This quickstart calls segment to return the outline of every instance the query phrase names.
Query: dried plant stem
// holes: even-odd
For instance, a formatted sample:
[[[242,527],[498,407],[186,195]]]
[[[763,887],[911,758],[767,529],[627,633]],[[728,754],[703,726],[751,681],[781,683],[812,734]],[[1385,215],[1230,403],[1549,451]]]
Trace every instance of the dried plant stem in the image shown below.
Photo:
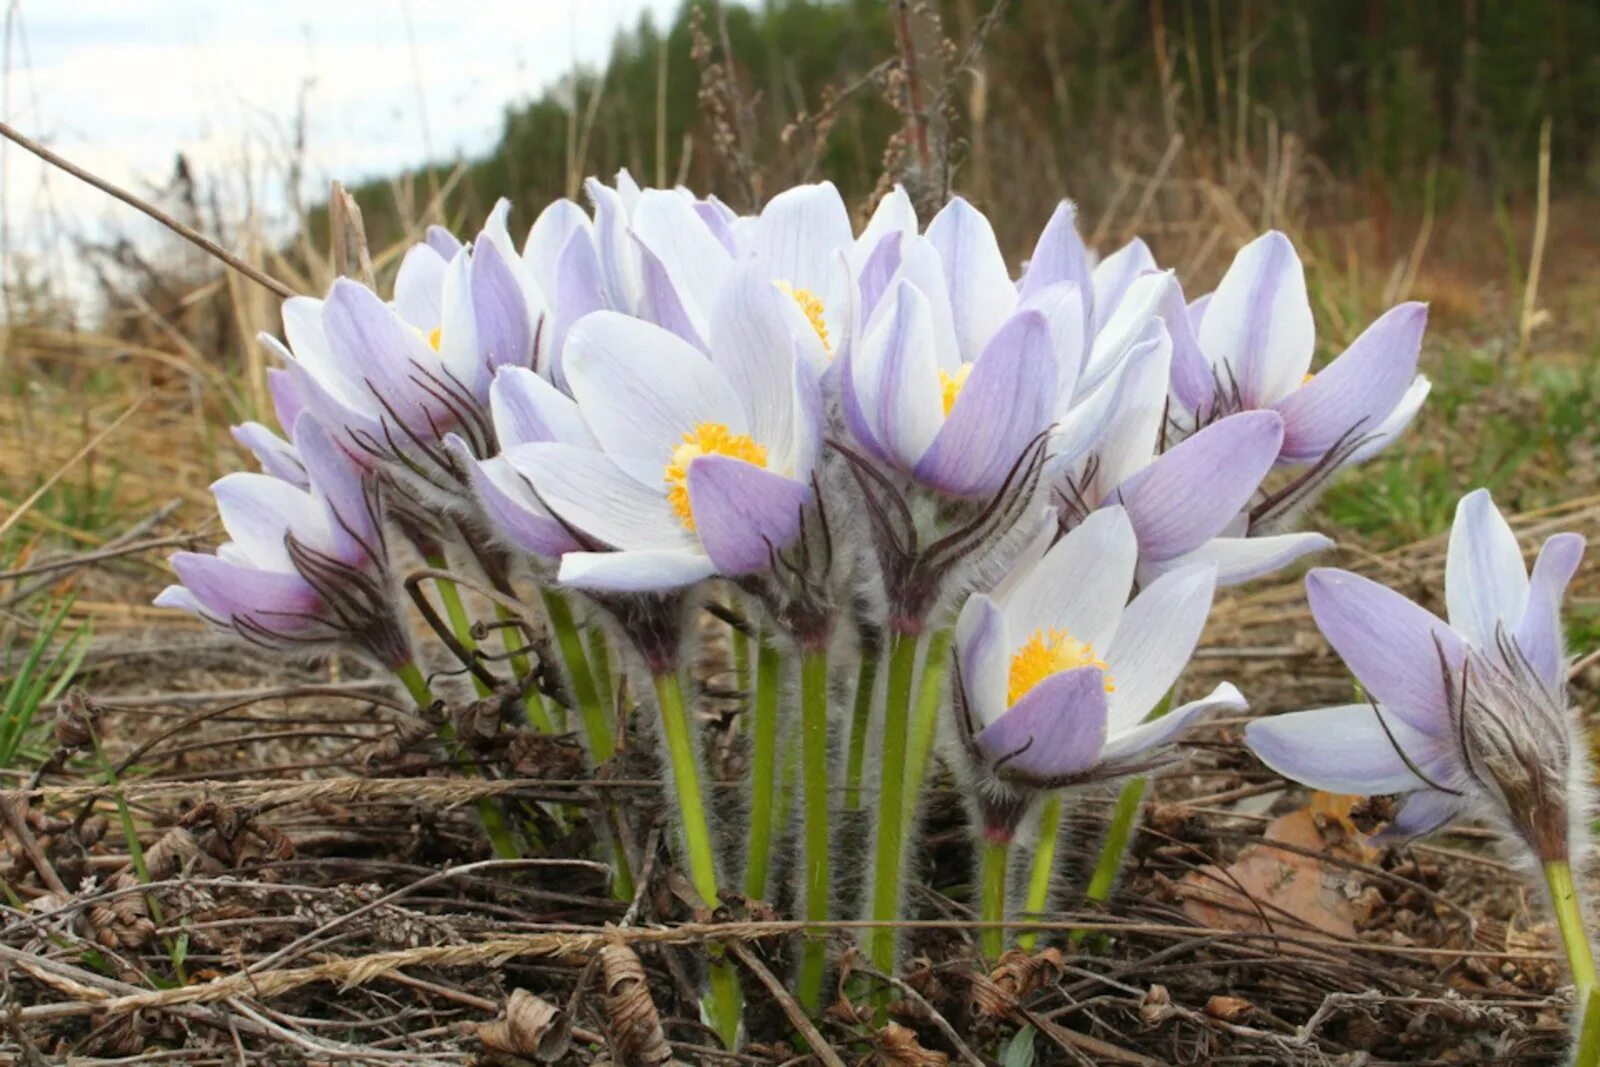
[[[592,759],[597,764],[611,758],[615,750],[615,743],[575,618],[570,603],[560,591],[546,588],[540,591],[545,609],[558,643],[569,681],[583,721]]]
[[[980,935],[982,952],[986,959],[997,960],[1004,950],[1005,929],[1004,925],[1007,894],[1007,871],[1009,863],[1009,840],[986,839],[982,847],[981,866],[981,894],[980,919],[989,925],[983,928]]]
[[[850,730],[846,772],[844,806],[847,811],[859,810],[860,805],[860,788],[864,767],[867,737],[870,725],[878,668],[878,657],[873,652],[863,652],[859,663]]]
[[[809,921],[828,920],[831,888],[828,752],[828,662],[826,646],[808,649],[802,654],[800,687],[803,776],[803,816],[805,848],[805,918]],[[798,998],[809,1012],[819,1008],[826,965],[826,942],[819,937],[806,939],[802,948],[798,986]]]
[[[520,651],[521,628],[514,624],[515,616],[506,606],[496,603],[495,610],[497,618],[508,625],[501,627],[502,640],[513,672],[519,683],[527,678],[532,668],[525,654]],[[537,688],[530,685],[524,702],[527,719],[532,728],[542,734],[551,734],[555,732],[547,707]]]
[[[905,773],[910,711],[919,637],[914,634],[897,632],[892,635],[890,665],[883,721],[882,762],[875,851],[871,918],[878,922],[891,922],[897,919],[901,894],[901,874],[904,856]],[[896,929],[888,927],[873,927],[868,936],[868,955],[874,967],[886,973],[893,972],[896,950]]]
[[[765,899],[767,895],[773,834],[776,785],[778,719],[778,691],[781,679],[781,654],[769,637],[758,637],[755,686],[752,704],[752,751],[750,829],[745,877],[745,895],[753,899]]]
[[[1094,870],[1085,894],[1088,899],[1102,904],[1108,900],[1120,871],[1143,805],[1143,798],[1148,785],[1148,777],[1138,775],[1125,782],[1121,790]],[[1151,722],[1161,718],[1170,710],[1176,690],[1175,685],[1144,721]]]
[[[1031,864],[1029,885],[1024,904],[1024,912],[1036,916],[1042,913],[1048,905],[1050,883],[1055,865],[1057,842],[1065,802],[1059,793],[1046,798],[1040,812],[1037,843]],[[1025,951],[1032,951],[1037,941],[1037,933],[1029,932],[1018,936],[1018,946]]]
[[[933,633],[927,641],[911,729],[910,758],[906,789],[906,805],[913,809],[920,794],[935,740],[944,691],[944,683],[948,668],[952,630],[947,627]]]
[[[500,810],[491,796],[482,796],[474,803],[480,820],[497,856],[503,859],[520,859],[521,852],[511,835]],[[393,673],[422,710],[432,706],[436,699],[422,673],[414,663],[406,663],[394,668]],[[447,721],[440,728],[440,738],[453,747],[453,731]],[[471,766],[462,758],[463,769]]]
[[[684,838],[691,883],[707,906],[715,907],[719,899],[719,887],[708,819],[699,776],[699,762],[696,757],[679,676],[674,669],[654,675],[653,679]],[[737,975],[726,961],[714,959],[709,963],[711,998],[709,1014],[713,1025],[728,1047],[735,1047],[741,1024],[742,1005]]]

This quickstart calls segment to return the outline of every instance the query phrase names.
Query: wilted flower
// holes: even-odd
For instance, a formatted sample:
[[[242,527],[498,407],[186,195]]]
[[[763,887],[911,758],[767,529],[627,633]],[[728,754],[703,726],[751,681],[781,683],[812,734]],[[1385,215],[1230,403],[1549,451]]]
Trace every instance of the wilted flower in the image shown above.
[[[376,482],[353,462],[310,415],[302,415],[294,426],[294,446],[309,481],[305,488],[267,474],[232,473],[212,485],[222,523],[231,538],[213,554],[177,552],[170,561],[181,582],[164,590],[155,601],[159,606],[180,608],[262,646],[301,654],[339,646],[365,652],[389,669],[411,662],[409,643],[395,605],[387,569],[387,549],[378,515]]]
[[[956,627],[956,720],[970,772],[980,789],[980,805],[993,816],[987,831],[1009,838],[1027,798],[1036,792],[1138,772],[1163,763],[1162,749],[1200,713],[1219,707],[1243,708],[1243,699],[1229,683],[1152,721],[1144,721],[1172,687],[1192,654],[1210,609],[1215,583],[1214,569],[1204,565],[1166,573],[1129,601],[1139,547],[1126,510],[1113,506],[1097,511],[1038,558],[1028,559],[989,595],[979,594],[968,599]]]
[[[1492,818],[1543,861],[1565,860],[1581,828],[1586,743],[1567,702],[1559,602],[1583,555],[1584,538],[1569,532],[1547,539],[1529,577],[1515,536],[1485,490],[1477,490],[1459,503],[1448,547],[1446,584],[1449,624],[1391,590],[1351,572],[1316,569],[1306,579],[1312,612],[1319,627],[1364,688],[1365,702],[1286,714],[1254,722],[1247,728],[1247,743],[1272,769],[1310,786],[1343,793],[1404,795],[1390,833],[1403,837],[1431,832],[1459,816]]]

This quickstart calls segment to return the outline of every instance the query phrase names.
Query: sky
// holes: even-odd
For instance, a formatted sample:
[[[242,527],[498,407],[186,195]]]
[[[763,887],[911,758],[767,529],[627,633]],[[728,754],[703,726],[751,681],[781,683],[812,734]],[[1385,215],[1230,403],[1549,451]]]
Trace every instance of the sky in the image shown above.
[[[335,176],[351,182],[422,162],[479,154],[494,146],[507,105],[535,96],[574,67],[603,62],[618,31],[633,28],[647,10],[665,26],[680,0],[148,0],[8,0],[1,112],[18,129],[101,176],[143,193],[168,181],[180,151],[203,177],[221,179],[231,209],[241,209],[252,193],[266,214],[282,216],[285,162],[291,151],[296,113],[306,111],[305,188],[314,197]],[[5,252],[43,261],[52,269],[73,272],[63,231],[99,237],[148,233],[126,208],[6,143],[1,159]]]

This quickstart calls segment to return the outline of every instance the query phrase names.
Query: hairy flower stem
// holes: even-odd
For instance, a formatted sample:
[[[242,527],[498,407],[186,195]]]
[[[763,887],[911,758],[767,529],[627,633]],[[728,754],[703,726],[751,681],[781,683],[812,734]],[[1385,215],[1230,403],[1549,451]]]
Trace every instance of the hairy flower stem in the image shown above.
[[[844,808],[849,812],[860,808],[860,789],[864,766],[867,738],[870,725],[879,662],[876,653],[863,653],[859,663],[850,730],[845,778]]]
[[[906,786],[906,805],[914,809],[920,793],[934,745],[944,692],[944,681],[948,671],[952,629],[945,627],[928,637],[917,694],[914,717],[911,726],[910,756]]]
[[[610,759],[615,749],[614,740],[576,621],[570,603],[562,593],[545,587],[541,592],[541,597],[558,644],[572,691],[582,717],[592,760],[598,764]]]
[[[882,764],[878,809],[871,920],[887,924],[897,919],[901,895],[901,876],[905,847],[905,772],[907,759],[908,729],[919,638],[916,634],[897,632],[892,635],[890,665],[883,723]],[[892,926],[876,926],[868,933],[868,955],[874,967],[884,974],[894,972],[897,932]]]
[[[1060,793],[1046,798],[1041,808],[1036,849],[1032,861],[1029,884],[1024,904],[1024,912],[1037,916],[1044,911],[1048,903],[1050,883],[1054,868],[1059,830],[1063,814],[1064,803]],[[1028,932],[1017,937],[1018,946],[1025,951],[1032,951],[1037,941],[1038,933]]]
[[[708,907],[716,907],[719,900],[717,877],[709,824],[702,794],[698,765],[678,673],[674,669],[655,674],[653,678],[684,837],[691,883]],[[713,1026],[729,1048],[734,1047],[741,1026],[742,1000],[737,975],[726,961],[713,958],[709,966],[711,990],[710,1016]]]
[[[481,823],[497,856],[502,859],[521,859],[522,853],[515,842],[500,810],[492,797],[479,797],[475,804]],[[405,663],[393,669],[394,673],[421,710],[433,706],[435,698],[422,673],[414,663]],[[453,753],[462,770],[472,773],[474,769],[469,760],[455,750],[453,729],[447,720],[439,727],[439,736]]]
[[[826,646],[806,649],[801,656],[801,694],[805,861],[805,917],[808,922],[824,922],[830,917],[830,859],[828,747],[828,662]],[[797,996],[807,1011],[814,1013],[820,1004],[826,961],[826,941],[819,937],[808,937],[802,947]]]
[[[982,846],[981,869],[981,905],[980,918],[984,923],[999,924],[1004,922],[1007,896],[1007,877],[1009,861],[1009,840],[986,838]],[[984,959],[995,960],[1003,953],[1006,929],[1000,925],[988,925],[983,928],[979,937]]]
[[[1086,893],[1088,900],[1103,904],[1109,899],[1122,866],[1143,806],[1143,801],[1149,779],[1143,775],[1128,779],[1122,787]],[[1146,718],[1144,722],[1152,722],[1162,717],[1170,710],[1176,690],[1176,685]]]
[[[469,656],[476,655],[478,645],[472,634],[471,621],[456,583],[445,579],[436,579],[435,584],[453,633],[456,639]],[[430,555],[425,558],[429,567],[437,571],[449,569],[447,560],[442,555]],[[474,672],[472,678],[476,694],[480,697],[488,696],[491,688]]]
[[[1596,968],[1569,862],[1565,860],[1553,860],[1544,863],[1543,869],[1561,934],[1563,944],[1576,987],[1575,1002],[1581,1009],[1596,986]]]
[[[531,666],[526,655],[519,651],[521,630],[518,625],[506,625],[501,628],[502,640],[515,678],[520,682],[529,677]],[[525,699],[525,711],[528,723],[537,732],[544,734],[554,733],[554,727],[542,696],[535,687],[529,687]],[[514,617],[511,611],[501,603],[494,606],[498,620],[510,624]]]
[[[752,707],[752,788],[750,826],[744,887],[745,896],[764,901],[767,893],[773,835],[778,739],[778,692],[781,681],[781,654],[769,637],[757,638],[756,678]]]
[[[748,695],[751,690],[751,672],[750,649],[751,639],[740,627],[730,626],[729,633],[736,687],[741,694]]]

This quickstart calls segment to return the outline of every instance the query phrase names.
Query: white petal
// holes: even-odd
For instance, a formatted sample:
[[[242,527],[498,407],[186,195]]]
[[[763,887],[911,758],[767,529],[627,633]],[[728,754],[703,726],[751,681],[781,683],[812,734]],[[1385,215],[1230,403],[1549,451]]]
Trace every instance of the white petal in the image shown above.
[[[1150,585],[1128,606],[1104,656],[1115,690],[1110,694],[1108,728],[1115,735],[1142,721],[1173,685],[1191,657],[1208,617],[1215,587],[1215,570],[1207,566],[1198,566],[1167,574]]]
[[[852,231],[848,212],[833,183],[826,181],[816,184],[795,186],[777,195],[764,206],[754,233],[753,253],[769,272],[770,278],[786,281],[794,287],[807,290],[820,297],[829,291],[834,253],[852,244]]]
[[[1167,743],[1190,726],[1195,718],[1208,713],[1221,710],[1240,712],[1247,708],[1247,703],[1234,685],[1224,682],[1206,697],[1171,710],[1159,719],[1132,726],[1109,738],[1102,757],[1108,760],[1130,757]]]
[[[702,337],[719,288],[732,261],[726,249],[696,212],[692,202],[673,192],[652,189],[642,192],[633,217],[632,232],[661,262]]]
[[[503,454],[508,463],[529,480],[543,505],[579,530],[617,549],[690,549],[699,543],[681,522],[666,499],[667,486],[664,477],[655,491],[647,487],[600,453],[561,444],[531,444],[514,447]]]
[[[940,254],[948,286],[961,358],[969,362],[978,358],[989,339],[1016,308],[1017,292],[988,219],[961,197],[954,197],[930,222],[926,236]]]
[[[1103,658],[1117,628],[1132,583],[1138,551],[1136,537],[1126,512],[1118,506],[1096,511],[1050,549],[1026,577],[1010,586],[1013,590],[1002,605],[1009,634],[1014,642],[1026,642],[1039,630],[1064,630],[1070,637],[1088,644]]]
[[[1239,251],[1212,297],[1199,330],[1200,345],[1214,365],[1230,368],[1248,407],[1271,407],[1300,386],[1311,364],[1315,338],[1313,318],[1306,291],[1303,267],[1289,240],[1274,230],[1251,242]]]
[[[1481,651],[1497,648],[1497,631],[1514,632],[1526,611],[1530,584],[1517,538],[1485,489],[1478,489],[1463,497],[1458,503],[1450,536],[1446,562],[1445,589],[1449,623]]]
[[[1002,612],[989,597],[978,594],[969,598],[960,613],[955,634],[955,648],[959,657],[962,687],[970,710],[980,725],[986,727],[1006,711],[1012,637],[1008,632]]]
[[[715,568],[703,553],[691,551],[623,551],[619,552],[570,552],[562,556],[558,577],[559,583],[568,587],[598,592],[634,593],[643,592],[663,592],[685,587],[712,576]]]

